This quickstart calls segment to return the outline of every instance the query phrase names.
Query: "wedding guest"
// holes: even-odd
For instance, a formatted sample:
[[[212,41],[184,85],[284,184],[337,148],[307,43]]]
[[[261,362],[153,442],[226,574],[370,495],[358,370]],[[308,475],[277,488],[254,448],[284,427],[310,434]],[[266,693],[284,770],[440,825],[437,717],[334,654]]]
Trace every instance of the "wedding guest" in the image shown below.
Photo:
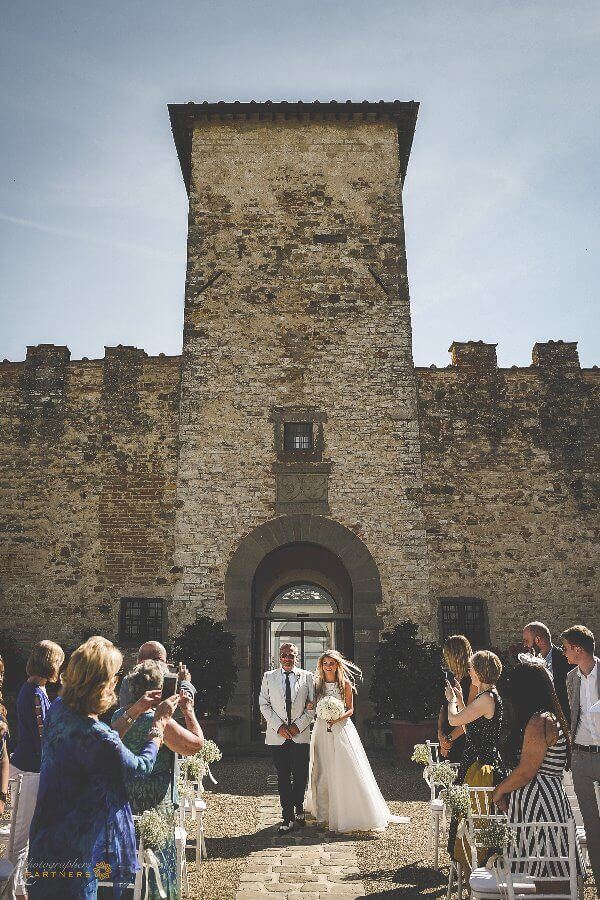
[[[502,672],[501,660],[491,651],[482,650],[474,653],[469,662],[469,675],[476,692],[471,702],[466,703],[459,682],[455,680],[454,687],[447,682],[445,691],[448,702],[448,717],[451,727],[464,726],[466,731],[466,743],[457,776],[457,784],[466,784],[473,787],[492,787],[505,777],[506,773],[499,751],[499,740],[503,709],[501,699],[495,687]],[[450,824],[448,851],[453,858],[470,868],[470,859],[465,853],[457,834],[458,821],[454,816]]]
[[[567,676],[567,684],[571,713],[571,730],[573,741],[572,773],[574,786],[585,827],[588,854],[597,889],[600,893],[600,814],[595,786],[600,782],[600,660],[595,654],[595,636],[586,626],[578,625],[569,628],[562,633],[563,648],[567,661],[574,666]]]
[[[443,656],[448,669],[460,684],[462,693],[469,703],[474,698],[476,691],[469,675],[469,661],[473,653],[471,645],[467,638],[463,635],[453,635],[446,639],[443,646]],[[438,739],[440,746],[440,755],[452,762],[460,762],[465,746],[465,729],[463,725],[452,727],[448,721],[448,702],[445,697],[438,718]]]
[[[165,673],[168,671],[167,652],[165,647],[159,642],[154,640],[150,640],[141,645],[138,651],[136,665],[148,660],[153,660],[160,663]],[[196,689],[192,683],[189,670],[180,662],[178,671],[180,689],[194,697],[196,693]],[[118,703],[120,707],[125,707],[133,702],[129,686],[129,681],[131,672],[123,678],[119,691]]]
[[[15,867],[8,889],[8,898],[26,897],[25,873],[27,866],[29,831],[35,807],[38,789],[41,758],[41,736],[50,701],[46,692],[46,684],[57,682],[65,654],[59,644],[44,639],[36,645],[29,656],[26,667],[27,679],[19,691],[16,708],[18,735],[17,745],[11,757],[10,776],[23,776],[14,830],[12,861]]]
[[[567,674],[571,667],[564,655],[561,648],[553,644],[550,631],[544,623],[535,620],[524,627],[523,634],[523,644],[525,649],[542,658],[554,682],[554,687],[560,704],[566,720],[569,721],[570,711],[566,683]]]
[[[152,773],[142,780],[126,774],[125,783],[128,797],[134,814],[141,814],[148,809],[155,809],[172,821],[178,801],[176,771],[176,755],[189,756],[199,751],[204,743],[203,734],[194,712],[193,698],[182,690],[178,704],[185,720],[185,728],[171,718],[165,727],[163,744],[158,753]],[[136,702],[153,692],[161,693],[164,675],[163,669],[158,661],[146,660],[135,667],[129,675],[129,689],[135,703],[126,710],[118,709],[113,716],[113,728],[119,719],[133,720],[122,741],[134,754],[140,753],[147,742],[149,732],[153,724],[153,712],[149,710],[137,714]],[[177,900],[177,880],[176,851],[173,831],[165,847],[157,853],[162,884],[168,900]],[[153,874],[150,874],[149,900],[158,900],[160,894]]]
[[[574,816],[563,787],[562,776],[571,763],[571,740],[568,725],[557,697],[552,679],[541,657],[535,657],[529,660],[522,654],[520,664],[508,675],[506,691],[513,708],[513,726],[507,747],[506,760],[515,768],[496,788],[492,798],[501,810],[507,811],[511,822],[566,822]],[[567,869],[562,863],[548,863],[543,860],[546,848],[546,835],[542,832],[531,840],[531,854],[543,858],[527,866],[527,873],[537,879],[569,877]],[[584,871],[580,850],[577,846],[578,869],[581,876]]]
[[[8,728],[7,715],[6,709],[2,700],[2,689],[4,677],[4,663],[0,655],[0,817],[3,813],[7,800],[7,796],[9,777],[9,759],[7,749]]]
[[[120,899],[125,884],[131,882],[138,867],[134,826],[125,786],[125,777],[143,778],[151,773],[168,723],[179,701],[177,695],[158,703],[145,744],[137,755],[126,748],[117,733],[98,718],[116,703],[115,689],[122,660],[120,651],[104,637],[94,636],[74,651],[63,675],[61,693],[46,715],[38,797],[30,831],[29,881],[28,890],[30,900],[64,900],[97,897],[98,874],[109,873],[114,885],[113,896]],[[156,700],[147,697],[138,707],[150,708]]]

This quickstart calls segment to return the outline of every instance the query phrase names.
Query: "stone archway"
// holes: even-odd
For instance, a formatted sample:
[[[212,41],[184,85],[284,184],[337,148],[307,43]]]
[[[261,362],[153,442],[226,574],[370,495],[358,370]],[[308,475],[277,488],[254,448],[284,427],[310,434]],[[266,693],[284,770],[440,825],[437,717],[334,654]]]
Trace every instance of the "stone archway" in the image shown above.
[[[357,718],[357,727],[371,712],[368,697],[373,659],[382,626],[377,610],[382,598],[379,571],[368,548],[353,532],[334,520],[317,515],[289,515],[273,519],[256,528],[243,538],[231,557],[225,578],[225,597],[227,609],[227,627],[236,636],[238,651],[238,685],[228,711],[242,717],[245,723],[244,737],[247,741],[251,736],[252,710],[256,701],[257,679],[261,674],[253,670],[253,647],[257,639],[253,613],[253,590],[255,575],[262,561],[276,549],[294,545],[309,545],[322,548],[336,556],[347,575],[351,589],[354,659],[363,670],[364,676]]]

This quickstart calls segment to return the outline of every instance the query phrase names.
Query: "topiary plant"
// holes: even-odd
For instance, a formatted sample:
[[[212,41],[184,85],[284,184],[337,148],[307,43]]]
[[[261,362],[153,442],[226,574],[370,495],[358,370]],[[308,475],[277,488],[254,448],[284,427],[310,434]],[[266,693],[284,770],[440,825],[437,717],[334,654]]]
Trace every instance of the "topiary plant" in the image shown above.
[[[206,712],[209,716],[216,717],[226,708],[233,694],[237,681],[237,667],[235,663],[235,638],[222,624],[207,616],[198,616],[198,618],[173,639],[169,648],[169,658],[175,661],[182,661],[190,670],[192,681],[197,690],[197,707],[200,712]]]
[[[377,720],[402,719],[416,723],[438,716],[443,693],[442,658],[438,644],[425,641],[418,637],[418,625],[408,620],[400,623],[390,632],[384,632],[376,654],[374,672],[370,695],[375,707]]]

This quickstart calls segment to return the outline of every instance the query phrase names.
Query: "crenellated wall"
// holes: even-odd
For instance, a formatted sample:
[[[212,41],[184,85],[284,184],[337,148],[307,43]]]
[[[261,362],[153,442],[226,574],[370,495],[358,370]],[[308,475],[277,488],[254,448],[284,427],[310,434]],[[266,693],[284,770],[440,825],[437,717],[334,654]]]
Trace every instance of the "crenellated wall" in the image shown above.
[[[445,369],[417,368],[424,490],[423,505],[426,521],[431,590],[435,602],[441,597],[476,597],[487,601],[492,644],[501,646],[515,639],[523,623],[537,618],[552,624],[555,632],[578,621],[600,632],[598,545],[600,525],[598,513],[600,425],[600,371],[580,369],[576,343],[548,342],[534,345],[531,368],[498,369],[495,345],[480,342],[452,343],[452,365]]]
[[[149,357],[140,349],[125,347],[107,348],[104,360],[71,360],[67,347],[43,345],[28,348],[26,361],[0,363],[0,628],[8,622],[23,645],[47,635],[72,645],[89,629],[118,637],[118,600],[125,595],[172,599],[177,570],[173,571],[174,558],[180,369],[180,357]],[[500,646],[514,639],[524,619],[542,618],[558,629],[579,620],[600,632],[597,550],[600,529],[598,511],[600,459],[600,370],[580,368],[575,343],[536,343],[531,367],[497,368],[495,345],[469,342],[451,345],[452,363],[448,368],[416,368],[423,474],[423,492],[419,497],[425,519],[432,606],[442,597],[478,597],[487,602],[492,643]]]
[[[28,348],[25,362],[0,363],[0,627],[12,627],[19,642],[26,645],[47,636],[72,646],[90,629],[117,636],[119,599],[123,596],[169,597],[172,591],[173,527],[176,482],[180,357],[148,357],[144,351],[129,347],[107,348],[104,360],[71,360],[67,347],[43,345]]]

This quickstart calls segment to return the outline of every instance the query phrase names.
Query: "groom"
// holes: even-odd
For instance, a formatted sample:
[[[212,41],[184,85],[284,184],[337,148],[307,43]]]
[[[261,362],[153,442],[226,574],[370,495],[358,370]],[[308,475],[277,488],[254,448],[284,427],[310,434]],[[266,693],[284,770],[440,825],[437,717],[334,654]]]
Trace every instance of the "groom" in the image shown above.
[[[267,723],[265,743],[271,747],[278,778],[278,787],[283,817],[283,821],[279,828],[279,834],[285,834],[293,830],[295,826],[305,826],[303,803],[307,784],[309,764],[310,726],[313,717],[314,683],[313,674],[296,666],[299,651],[296,645],[284,642],[280,648],[280,666],[264,674],[259,699],[260,710]]]

